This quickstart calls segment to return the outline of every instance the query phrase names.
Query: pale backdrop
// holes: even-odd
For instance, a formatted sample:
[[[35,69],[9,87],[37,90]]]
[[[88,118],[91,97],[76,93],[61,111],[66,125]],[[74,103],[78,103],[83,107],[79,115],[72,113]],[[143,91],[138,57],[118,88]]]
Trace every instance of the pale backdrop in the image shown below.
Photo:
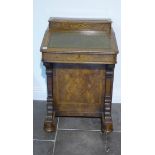
[[[33,47],[33,59],[34,57],[33,66],[33,99],[38,100],[46,100],[47,95],[46,88],[46,82],[45,69],[41,62],[41,58],[40,47],[44,32],[47,27],[49,17],[62,17],[93,18],[110,18],[113,22],[112,26],[113,26],[118,44],[119,52],[121,52],[120,46],[121,42],[121,7],[120,0],[34,0],[34,4],[33,27],[34,38]],[[113,103],[121,103],[121,81],[120,77],[121,71],[121,54],[119,53],[117,61],[118,61],[118,63],[115,68],[115,74],[113,90]]]

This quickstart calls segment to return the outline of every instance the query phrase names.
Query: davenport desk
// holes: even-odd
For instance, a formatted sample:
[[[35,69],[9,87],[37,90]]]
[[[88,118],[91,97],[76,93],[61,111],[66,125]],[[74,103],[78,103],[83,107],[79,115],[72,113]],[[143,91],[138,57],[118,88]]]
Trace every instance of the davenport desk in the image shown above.
[[[114,67],[116,63],[116,59],[118,50],[114,33],[111,25],[111,21],[106,19],[101,20],[89,19],[78,19],[56,18],[49,18],[49,25],[45,33],[42,43],[41,47],[42,57],[42,61],[46,68],[47,82],[47,90],[48,94],[47,99],[47,115],[45,119],[44,126],[45,131],[49,132],[56,131],[55,116],[68,116],[91,117],[100,117],[102,122],[101,128],[103,132],[110,133],[113,129],[111,113],[112,91],[113,87]]]

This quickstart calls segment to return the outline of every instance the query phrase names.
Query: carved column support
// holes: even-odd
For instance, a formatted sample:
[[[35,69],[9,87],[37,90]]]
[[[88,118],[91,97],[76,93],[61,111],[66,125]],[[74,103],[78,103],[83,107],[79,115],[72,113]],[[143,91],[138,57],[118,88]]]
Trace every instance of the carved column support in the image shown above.
[[[112,96],[113,85],[114,69],[115,65],[106,65],[105,72],[106,70],[105,77],[105,91],[104,104],[104,108],[103,110],[104,112],[102,116],[102,131],[105,132],[109,133],[113,131],[112,119],[111,112]]]
[[[47,84],[47,113],[44,123],[44,130],[48,132],[54,132],[56,129],[55,120],[54,122],[55,117],[55,114],[53,106],[53,64],[51,63],[44,63],[44,64],[46,68]]]

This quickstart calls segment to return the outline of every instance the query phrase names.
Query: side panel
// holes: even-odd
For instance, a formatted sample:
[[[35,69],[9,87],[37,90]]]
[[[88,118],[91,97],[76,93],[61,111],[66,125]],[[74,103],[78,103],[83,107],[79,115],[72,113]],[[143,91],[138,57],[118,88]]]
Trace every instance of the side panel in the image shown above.
[[[104,97],[105,79],[105,72],[104,65],[76,64],[54,64],[53,73],[54,78],[53,79],[53,91],[54,105],[56,112],[60,115],[89,116],[96,116],[103,112]]]

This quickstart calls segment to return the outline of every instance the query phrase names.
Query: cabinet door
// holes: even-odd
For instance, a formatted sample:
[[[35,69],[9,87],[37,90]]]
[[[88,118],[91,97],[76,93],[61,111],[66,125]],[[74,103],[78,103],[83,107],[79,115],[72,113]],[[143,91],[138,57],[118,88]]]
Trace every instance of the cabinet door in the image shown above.
[[[103,111],[105,86],[105,72],[104,65],[100,65],[80,64],[54,64],[53,73],[54,71],[53,77],[54,75],[53,82],[53,90],[54,106],[57,114],[61,115],[76,116],[100,116],[101,112]]]

